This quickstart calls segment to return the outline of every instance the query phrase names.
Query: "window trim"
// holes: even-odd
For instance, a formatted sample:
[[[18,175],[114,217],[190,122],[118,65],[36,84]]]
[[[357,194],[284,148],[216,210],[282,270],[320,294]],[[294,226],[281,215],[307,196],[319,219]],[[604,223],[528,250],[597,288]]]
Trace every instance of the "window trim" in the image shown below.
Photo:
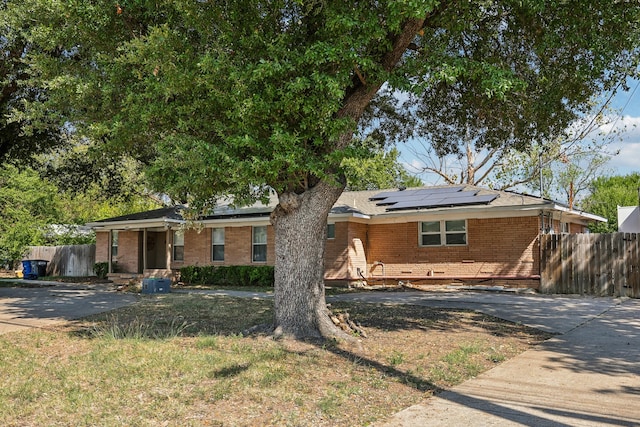
[[[422,221],[418,222],[418,246],[427,248],[430,247],[441,247],[445,246],[452,247],[456,247],[468,246],[468,223],[466,219],[447,220],[443,219],[442,220],[426,221]],[[446,228],[448,222],[457,222],[460,221],[464,221],[464,231],[447,231]],[[464,236],[465,243],[447,244],[447,235],[452,235],[454,234],[463,234]],[[422,223],[439,223],[439,232],[422,232]],[[423,244],[423,235],[438,235],[440,239],[440,244]]]
[[[211,258],[212,262],[224,262],[225,254],[225,247],[226,233],[224,227],[215,227],[211,229]],[[215,238],[215,230],[222,230],[222,243],[216,243]],[[222,247],[222,259],[215,259],[215,247]]]
[[[184,262],[184,242],[184,231],[182,230],[175,230],[173,231],[172,242],[172,260],[176,262]],[[182,244],[180,245],[176,243],[178,234],[182,234]],[[177,256],[176,248],[182,248],[182,255],[180,259]]]
[[[117,257],[118,255],[119,241],[119,230],[112,230],[111,233],[111,243],[110,241],[111,249],[111,255],[112,259]]]
[[[268,233],[268,229],[266,225],[264,226],[252,226],[252,259],[251,257],[253,263],[266,263],[268,255],[267,256]],[[258,228],[263,228],[265,232],[265,242],[256,242],[256,229],[260,229]],[[264,259],[256,260],[256,246],[264,246]]]

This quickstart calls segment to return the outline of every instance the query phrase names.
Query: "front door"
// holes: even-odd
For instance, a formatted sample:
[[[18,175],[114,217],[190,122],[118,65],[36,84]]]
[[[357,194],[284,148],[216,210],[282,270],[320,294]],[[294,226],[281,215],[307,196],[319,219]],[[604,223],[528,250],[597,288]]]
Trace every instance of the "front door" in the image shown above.
[[[157,232],[147,231],[146,252],[146,258],[147,262],[146,269],[167,269],[166,254],[166,249],[167,245],[166,236],[166,232]]]

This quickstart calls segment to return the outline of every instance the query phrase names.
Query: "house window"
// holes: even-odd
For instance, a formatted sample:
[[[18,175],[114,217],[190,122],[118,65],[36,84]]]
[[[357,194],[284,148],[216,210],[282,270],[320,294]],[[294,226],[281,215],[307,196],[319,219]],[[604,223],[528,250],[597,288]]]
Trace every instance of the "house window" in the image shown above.
[[[436,221],[420,222],[420,246],[467,245],[466,220],[443,220],[441,221]]]
[[[253,227],[252,238],[252,256],[253,262],[266,262],[267,258],[267,226],[257,226]]]
[[[173,261],[184,261],[184,231],[178,230],[173,232]]]
[[[118,253],[118,231],[112,231],[111,234],[111,254],[112,258],[113,258],[117,257]]]
[[[570,233],[570,227],[568,222],[561,222],[560,229],[561,227],[561,232],[562,234],[566,234]]]
[[[335,224],[328,224],[327,227],[327,239],[334,239],[335,237]]]
[[[225,228],[214,228],[212,231],[212,261],[224,261],[224,256],[225,234]]]

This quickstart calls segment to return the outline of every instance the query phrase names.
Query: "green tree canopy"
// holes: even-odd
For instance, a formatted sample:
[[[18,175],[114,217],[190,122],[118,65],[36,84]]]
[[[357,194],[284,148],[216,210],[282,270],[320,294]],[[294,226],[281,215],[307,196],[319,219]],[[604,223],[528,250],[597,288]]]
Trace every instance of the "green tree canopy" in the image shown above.
[[[41,86],[23,84],[29,77],[29,67],[22,59],[29,53],[30,44],[23,36],[24,27],[10,26],[2,17],[7,11],[7,0],[0,0],[0,164],[6,162],[30,164],[32,157],[62,143],[61,136],[58,126],[52,126],[46,119],[40,118],[38,126],[34,126],[25,115],[14,120],[9,119],[13,112],[22,108],[24,102],[38,102],[44,99],[45,94]]]
[[[346,185],[342,160],[353,156],[353,140],[369,133],[392,141],[400,130],[421,131],[402,121],[408,111],[424,111],[424,117],[436,125],[460,105],[441,105],[439,96],[426,96],[438,88],[462,86],[473,108],[461,114],[489,117],[495,101],[510,102],[513,108],[487,145],[525,144],[566,126],[595,92],[608,88],[635,67],[640,3],[608,0],[580,1],[413,1],[251,0],[219,1],[146,0],[52,2],[48,0],[7,0],[9,6],[0,18],[0,25],[20,29],[31,47],[21,60],[29,66],[30,85],[47,90],[43,102],[25,101],[12,117],[37,126],[41,120],[69,123],[102,144],[107,151],[128,151],[150,166],[148,174],[157,189],[177,199],[205,206],[220,195],[234,194],[238,202],[248,202],[275,190],[280,203],[272,215],[276,246],[275,332],[297,336],[339,335],[325,313],[323,274],[324,237],[328,212]],[[511,128],[520,137],[505,139],[511,118],[518,118]],[[401,99],[409,99],[419,105],[402,105]]]
[[[633,173],[623,176],[598,177],[590,183],[590,195],[583,200],[581,205],[583,209],[594,214],[607,218],[608,222],[604,223],[593,224],[590,228],[591,232],[609,233],[618,231],[617,206],[635,206],[639,204],[640,180],[640,173]]]
[[[42,177],[38,170],[27,167],[18,167],[7,163],[0,168],[0,265],[4,266],[22,258],[28,246],[92,243],[95,236],[79,236],[73,232],[75,225],[82,225],[90,221],[142,211],[158,207],[157,203],[145,196],[130,196],[123,198],[119,195],[107,197],[103,189],[95,183],[89,186],[81,193],[65,192],[48,179]]]
[[[43,229],[47,224],[56,223],[60,220],[59,206],[56,199],[57,191],[54,185],[42,180],[34,170],[28,168],[20,170],[14,166],[6,165],[0,168],[0,264],[4,264],[21,259],[27,246],[44,243],[44,236]]]

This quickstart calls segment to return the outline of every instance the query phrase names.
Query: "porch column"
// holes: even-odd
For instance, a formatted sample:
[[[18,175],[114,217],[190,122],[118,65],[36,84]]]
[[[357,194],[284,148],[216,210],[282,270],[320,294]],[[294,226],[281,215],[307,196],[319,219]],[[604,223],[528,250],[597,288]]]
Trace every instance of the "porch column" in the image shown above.
[[[169,228],[166,232],[166,239],[167,243],[166,248],[166,268],[167,270],[171,270],[171,266],[173,239],[173,233],[171,229]]]
[[[112,264],[112,241],[113,237],[112,230],[109,230],[108,235],[108,244],[107,242],[108,248],[108,273],[113,273]]]
[[[147,256],[147,230],[145,227],[143,230],[143,243],[142,247],[143,253],[142,259],[143,265],[142,264],[143,276],[144,274],[145,269],[146,271],[148,265]]]

